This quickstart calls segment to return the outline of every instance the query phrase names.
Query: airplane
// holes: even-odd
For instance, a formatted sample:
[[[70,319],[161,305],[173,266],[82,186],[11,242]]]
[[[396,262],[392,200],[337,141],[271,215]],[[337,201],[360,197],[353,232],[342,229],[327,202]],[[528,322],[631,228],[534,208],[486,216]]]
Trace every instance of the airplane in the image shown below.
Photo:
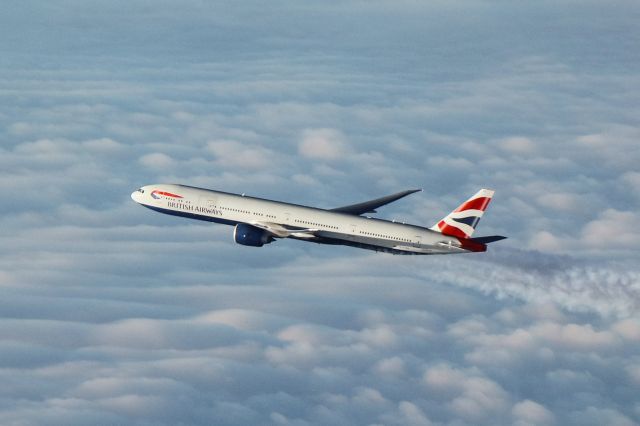
[[[131,198],[137,203],[152,210],[171,215],[234,226],[233,237],[236,243],[247,246],[261,247],[278,239],[287,238],[323,244],[343,245],[383,252],[406,255],[423,255],[483,252],[487,250],[487,244],[507,238],[502,236],[471,237],[494,194],[494,190],[482,189],[430,228],[364,216],[371,213],[377,213],[376,209],[421,190],[417,189],[404,191],[369,201],[331,209],[324,209],[288,203],[178,184],[155,184],[141,187],[132,193]]]

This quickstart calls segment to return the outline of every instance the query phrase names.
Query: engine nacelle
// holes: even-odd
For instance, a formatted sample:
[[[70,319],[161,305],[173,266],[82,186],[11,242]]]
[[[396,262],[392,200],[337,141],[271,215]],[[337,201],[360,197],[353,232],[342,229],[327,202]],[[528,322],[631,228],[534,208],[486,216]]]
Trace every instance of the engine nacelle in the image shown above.
[[[235,225],[234,232],[234,239],[236,243],[247,246],[260,247],[273,241],[273,237],[262,229],[243,223]]]

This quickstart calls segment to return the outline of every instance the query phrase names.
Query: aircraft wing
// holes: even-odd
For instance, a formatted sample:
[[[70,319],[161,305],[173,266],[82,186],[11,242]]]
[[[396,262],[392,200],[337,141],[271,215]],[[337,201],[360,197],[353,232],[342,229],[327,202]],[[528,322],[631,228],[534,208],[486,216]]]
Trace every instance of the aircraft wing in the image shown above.
[[[367,213],[376,213],[376,209],[413,193],[423,191],[420,189],[414,189],[400,192],[390,195],[361,203],[330,209],[329,211],[349,214],[358,216]]]
[[[276,237],[283,238],[294,236],[304,238],[310,238],[315,237],[314,232],[318,232],[318,229],[309,228],[295,229],[289,229],[279,224],[271,222],[259,222],[256,221],[248,223],[253,226],[264,230]]]

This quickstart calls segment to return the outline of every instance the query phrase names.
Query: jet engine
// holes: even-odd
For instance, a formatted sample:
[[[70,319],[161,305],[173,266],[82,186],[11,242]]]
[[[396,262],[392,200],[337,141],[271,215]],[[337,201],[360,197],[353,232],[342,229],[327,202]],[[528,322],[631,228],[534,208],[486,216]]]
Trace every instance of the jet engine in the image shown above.
[[[234,231],[234,239],[236,243],[247,246],[260,247],[273,241],[273,237],[266,231],[248,224],[240,223],[235,226]]]

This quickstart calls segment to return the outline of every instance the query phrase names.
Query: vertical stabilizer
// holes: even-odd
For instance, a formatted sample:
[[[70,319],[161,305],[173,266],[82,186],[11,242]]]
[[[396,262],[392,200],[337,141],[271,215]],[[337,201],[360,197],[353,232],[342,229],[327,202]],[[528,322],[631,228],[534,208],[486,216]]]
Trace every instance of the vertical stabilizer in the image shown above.
[[[470,238],[472,235],[479,221],[491,200],[495,191],[488,189],[482,189],[462,204],[456,209],[433,226],[430,229],[446,235],[462,238]]]

